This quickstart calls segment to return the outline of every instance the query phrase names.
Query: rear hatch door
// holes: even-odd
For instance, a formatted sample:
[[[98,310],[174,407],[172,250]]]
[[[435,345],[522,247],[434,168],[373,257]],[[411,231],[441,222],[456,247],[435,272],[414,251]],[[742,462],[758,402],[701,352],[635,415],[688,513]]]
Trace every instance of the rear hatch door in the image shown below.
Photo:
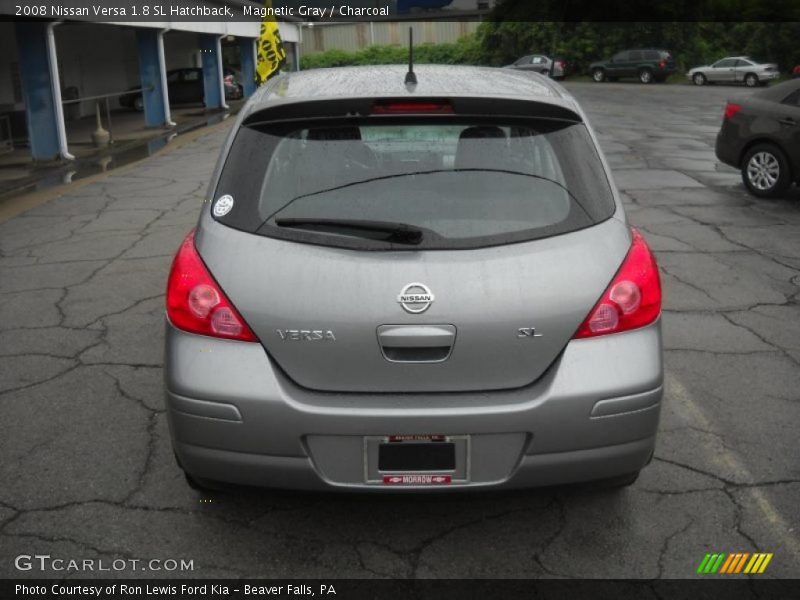
[[[590,133],[575,113],[552,105],[432,99],[379,99],[370,114],[357,117],[308,119],[309,113],[325,107],[294,108],[290,119],[266,119],[244,125],[236,135],[213,197],[232,196],[214,217],[215,201],[205,213],[196,238],[200,256],[276,362],[297,384],[317,390],[357,392],[438,392],[514,388],[534,382],[555,361],[618,269],[630,244],[629,230],[615,215],[617,205]],[[487,118],[492,111],[508,115]]]
[[[616,272],[628,249],[628,230],[621,222],[611,219],[598,226],[557,237],[520,244],[468,251],[418,252],[362,252],[291,242],[238,232],[214,223],[203,229],[196,242],[204,261],[277,363],[297,384],[317,390],[379,392],[436,392],[514,388],[534,382],[557,358]],[[414,283],[426,286],[433,298],[423,313],[409,313],[397,299],[407,286]],[[414,286],[408,294],[425,293]],[[416,310],[425,303],[409,303]]]

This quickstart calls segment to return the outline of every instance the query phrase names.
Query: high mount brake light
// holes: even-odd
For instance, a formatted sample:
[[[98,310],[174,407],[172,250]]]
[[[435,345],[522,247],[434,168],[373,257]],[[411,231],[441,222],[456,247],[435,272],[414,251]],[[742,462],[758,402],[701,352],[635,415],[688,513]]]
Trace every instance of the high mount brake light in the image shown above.
[[[195,247],[194,238],[195,231],[193,229],[183,241],[173,261],[168,281],[166,297],[168,319],[176,328],[193,333],[220,338],[252,342],[258,341],[255,335],[214,279],[204,264]]]
[[[451,104],[445,101],[390,101],[386,102],[376,102],[372,108],[372,114],[453,114],[454,110]]]
[[[574,339],[586,338],[627,331],[645,326],[655,321],[661,313],[662,294],[658,269],[654,256],[640,233],[632,227],[632,243],[627,255],[616,275],[575,334]]]
[[[724,114],[724,119],[730,119],[741,110],[742,106],[736,103],[728,102],[725,107]]]

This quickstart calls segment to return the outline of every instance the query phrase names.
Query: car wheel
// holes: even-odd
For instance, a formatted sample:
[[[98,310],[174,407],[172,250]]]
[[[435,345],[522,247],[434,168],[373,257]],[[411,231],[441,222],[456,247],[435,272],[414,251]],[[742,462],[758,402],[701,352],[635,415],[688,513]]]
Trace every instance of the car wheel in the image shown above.
[[[753,195],[764,198],[777,197],[785,193],[791,183],[791,175],[787,158],[777,146],[770,144],[759,144],[750,149],[746,154],[742,163],[742,176],[744,184]]]
[[[631,473],[600,480],[597,483],[597,487],[604,489],[612,489],[623,488],[632,485],[638,479],[640,472],[638,470]]]
[[[652,71],[649,69],[641,69],[639,72],[639,78],[640,82],[644,84],[648,84],[652,83],[654,79]]]
[[[695,73],[692,78],[692,80],[695,85],[700,86],[705,85],[706,81],[707,81],[705,75],[702,73]]]
[[[594,81],[599,83],[604,81],[606,79],[604,70],[599,68],[594,70],[592,73],[592,77]]]
[[[199,492],[222,492],[229,491],[230,487],[223,483],[193,476],[184,471],[184,474],[186,481],[190,488]]]
[[[144,105],[142,96],[138,96],[134,99],[133,104],[133,108],[137,111],[142,112],[144,109]]]
[[[755,87],[759,84],[759,80],[756,74],[752,73],[746,75],[745,80],[745,85],[749,87]]]

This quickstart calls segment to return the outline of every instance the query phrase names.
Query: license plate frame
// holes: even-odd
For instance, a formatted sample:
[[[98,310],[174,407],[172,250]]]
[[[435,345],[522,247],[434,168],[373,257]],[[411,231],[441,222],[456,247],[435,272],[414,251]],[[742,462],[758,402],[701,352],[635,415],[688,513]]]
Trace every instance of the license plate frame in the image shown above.
[[[363,449],[364,473],[364,482],[371,485],[385,485],[415,487],[425,487],[468,483],[470,479],[471,445],[470,435],[418,434],[411,435],[399,435],[365,436]],[[413,469],[409,470],[380,468],[379,461],[382,446],[398,444],[423,445],[428,444],[447,444],[452,446],[455,460],[451,468]]]

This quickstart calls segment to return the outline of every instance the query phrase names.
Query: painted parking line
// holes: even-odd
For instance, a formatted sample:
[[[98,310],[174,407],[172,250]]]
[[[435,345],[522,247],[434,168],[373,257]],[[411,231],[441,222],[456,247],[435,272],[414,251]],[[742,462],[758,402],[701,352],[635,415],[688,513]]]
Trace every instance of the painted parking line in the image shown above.
[[[774,533],[780,541],[786,545],[796,561],[800,561],[800,540],[795,536],[791,534],[791,527],[783,516],[773,505],[763,490],[757,487],[740,488],[746,493],[750,495],[754,505],[758,508],[772,528]],[[665,375],[666,397],[680,400],[682,406],[688,413],[689,419],[703,429],[714,432],[714,426],[687,389],[671,372]],[[724,447],[722,450],[715,450],[715,458],[722,460],[725,465],[735,472],[740,473],[747,481],[756,481],[750,472],[734,453]]]

